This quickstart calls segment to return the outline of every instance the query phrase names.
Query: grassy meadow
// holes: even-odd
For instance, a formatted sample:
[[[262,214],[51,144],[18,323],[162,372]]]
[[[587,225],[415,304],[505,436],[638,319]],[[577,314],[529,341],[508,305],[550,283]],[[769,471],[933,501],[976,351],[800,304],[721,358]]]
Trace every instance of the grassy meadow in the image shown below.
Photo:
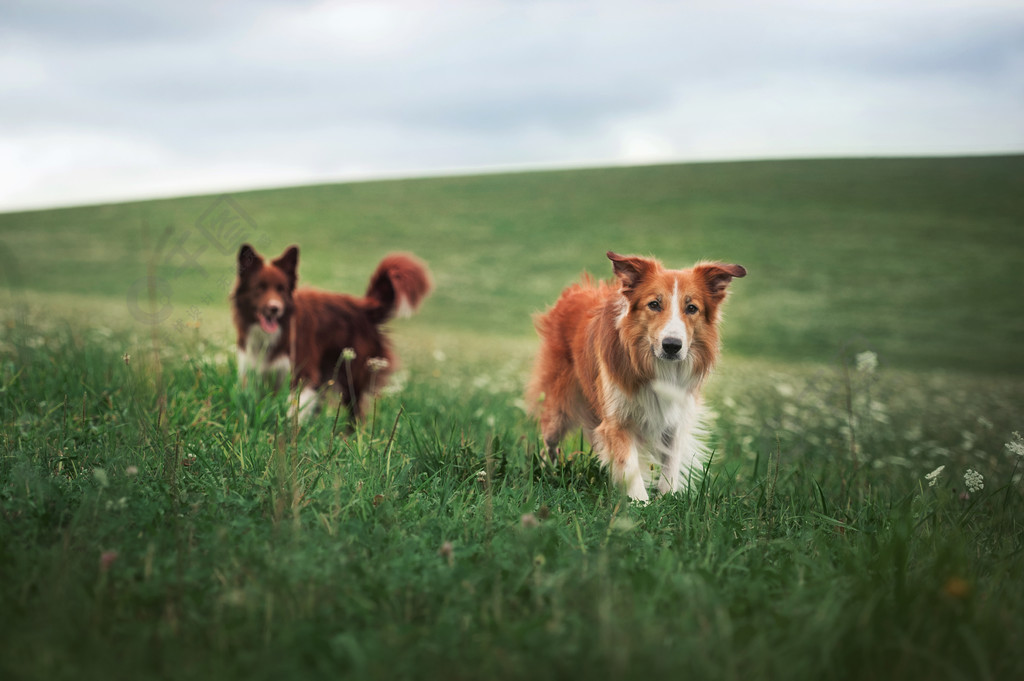
[[[1019,298],[1024,287],[1024,157],[726,163],[508,174],[328,185],[0,215],[0,677],[15,679],[110,678],[646,678],[663,674],[708,679],[786,678],[1003,679],[1024,677],[1024,440],[1024,319]],[[706,395],[717,416],[712,435],[715,457],[699,490],[637,506],[612,489],[578,433],[566,439],[564,465],[547,465],[521,393],[536,343],[530,319],[583,271],[606,276],[605,250],[656,255],[672,267],[707,258],[743,264],[750,275],[733,283],[723,328],[724,355]],[[237,387],[228,302],[238,242],[244,239],[268,256],[300,244],[300,283],[360,293],[377,260],[389,250],[413,250],[430,264],[437,288],[417,317],[390,325],[403,366],[355,434],[343,438],[335,403],[302,429],[287,418],[287,398]]]

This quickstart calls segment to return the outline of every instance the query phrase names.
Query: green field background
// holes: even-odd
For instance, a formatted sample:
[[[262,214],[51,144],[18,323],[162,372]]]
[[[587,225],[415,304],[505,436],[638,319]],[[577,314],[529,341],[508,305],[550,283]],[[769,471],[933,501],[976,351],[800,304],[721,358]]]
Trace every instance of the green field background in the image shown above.
[[[260,251],[276,255],[293,242],[301,247],[300,281],[329,290],[361,292],[376,261],[389,250],[413,251],[430,263],[437,292],[407,331],[530,340],[533,336],[531,315],[554,301],[561,289],[585,271],[604,277],[610,272],[605,250],[653,255],[672,267],[685,267],[702,258],[742,263],[751,274],[734,285],[724,334],[728,353],[786,361],[830,362],[852,342],[874,349],[890,366],[1013,374],[1024,372],[1024,317],[1021,313],[1024,267],[1024,156],[985,158],[791,161],[682,165],[524,173],[357,183],[234,193],[227,198],[208,196],[0,215],[0,254],[12,301],[23,294],[47,310],[88,314],[95,325],[148,327],[151,313],[168,332],[188,321],[204,324],[211,339],[229,338],[227,302],[235,255],[198,229],[208,211],[226,207]],[[143,281],[153,266],[160,299],[151,302]]]
[[[521,173],[324,185],[0,215],[0,679],[8,679],[567,679],[1024,679],[1024,438],[1024,203],[1024,156],[726,163]],[[724,355],[706,391],[714,459],[695,490],[633,505],[608,480],[579,431],[568,434],[557,465],[546,458],[521,390],[537,343],[530,319],[584,272],[605,276],[607,250],[654,255],[675,268],[708,258],[740,263],[750,274],[732,283],[723,329]],[[343,436],[337,399],[301,426],[289,414],[289,397],[237,385],[229,304],[237,240],[244,237],[266,255],[299,244],[301,283],[358,294],[381,256],[392,250],[413,251],[429,263],[437,288],[416,317],[389,323],[403,366],[351,436]]]

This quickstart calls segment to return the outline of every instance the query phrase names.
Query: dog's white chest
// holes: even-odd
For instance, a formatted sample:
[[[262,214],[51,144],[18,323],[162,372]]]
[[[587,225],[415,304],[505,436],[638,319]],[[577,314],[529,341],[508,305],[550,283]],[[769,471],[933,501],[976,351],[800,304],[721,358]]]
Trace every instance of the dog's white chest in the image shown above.
[[[695,418],[699,409],[693,386],[689,378],[689,373],[681,362],[658,367],[656,379],[629,396],[609,379],[604,376],[604,385],[609,411],[604,417],[612,417],[621,423],[631,423],[646,440],[657,441],[666,430],[672,430]]]
[[[275,374],[279,376],[286,376],[291,370],[290,361],[288,355],[281,355],[271,360],[269,356],[271,349],[275,347],[280,339],[281,333],[280,328],[271,335],[264,331],[259,324],[253,324],[248,330],[245,347],[238,349],[238,362],[239,378],[244,379],[250,373],[255,373],[260,376]]]

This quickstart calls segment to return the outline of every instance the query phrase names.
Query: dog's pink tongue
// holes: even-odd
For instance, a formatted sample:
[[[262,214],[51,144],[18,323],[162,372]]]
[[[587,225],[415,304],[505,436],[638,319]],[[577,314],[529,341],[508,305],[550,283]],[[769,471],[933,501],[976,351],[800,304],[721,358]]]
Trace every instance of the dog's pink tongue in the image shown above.
[[[266,333],[271,334],[275,333],[278,329],[279,325],[277,319],[269,319],[261,315],[260,314],[259,319],[261,327]]]

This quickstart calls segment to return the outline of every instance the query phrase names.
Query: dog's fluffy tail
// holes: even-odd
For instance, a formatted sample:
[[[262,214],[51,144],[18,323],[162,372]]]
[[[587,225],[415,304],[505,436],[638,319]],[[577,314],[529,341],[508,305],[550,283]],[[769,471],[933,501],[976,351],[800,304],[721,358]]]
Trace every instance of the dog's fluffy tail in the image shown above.
[[[433,286],[430,274],[425,263],[409,253],[393,253],[384,257],[371,277],[366,294],[368,301],[375,304],[373,317],[376,323],[382,323],[393,317],[407,317],[412,315],[431,291]]]

